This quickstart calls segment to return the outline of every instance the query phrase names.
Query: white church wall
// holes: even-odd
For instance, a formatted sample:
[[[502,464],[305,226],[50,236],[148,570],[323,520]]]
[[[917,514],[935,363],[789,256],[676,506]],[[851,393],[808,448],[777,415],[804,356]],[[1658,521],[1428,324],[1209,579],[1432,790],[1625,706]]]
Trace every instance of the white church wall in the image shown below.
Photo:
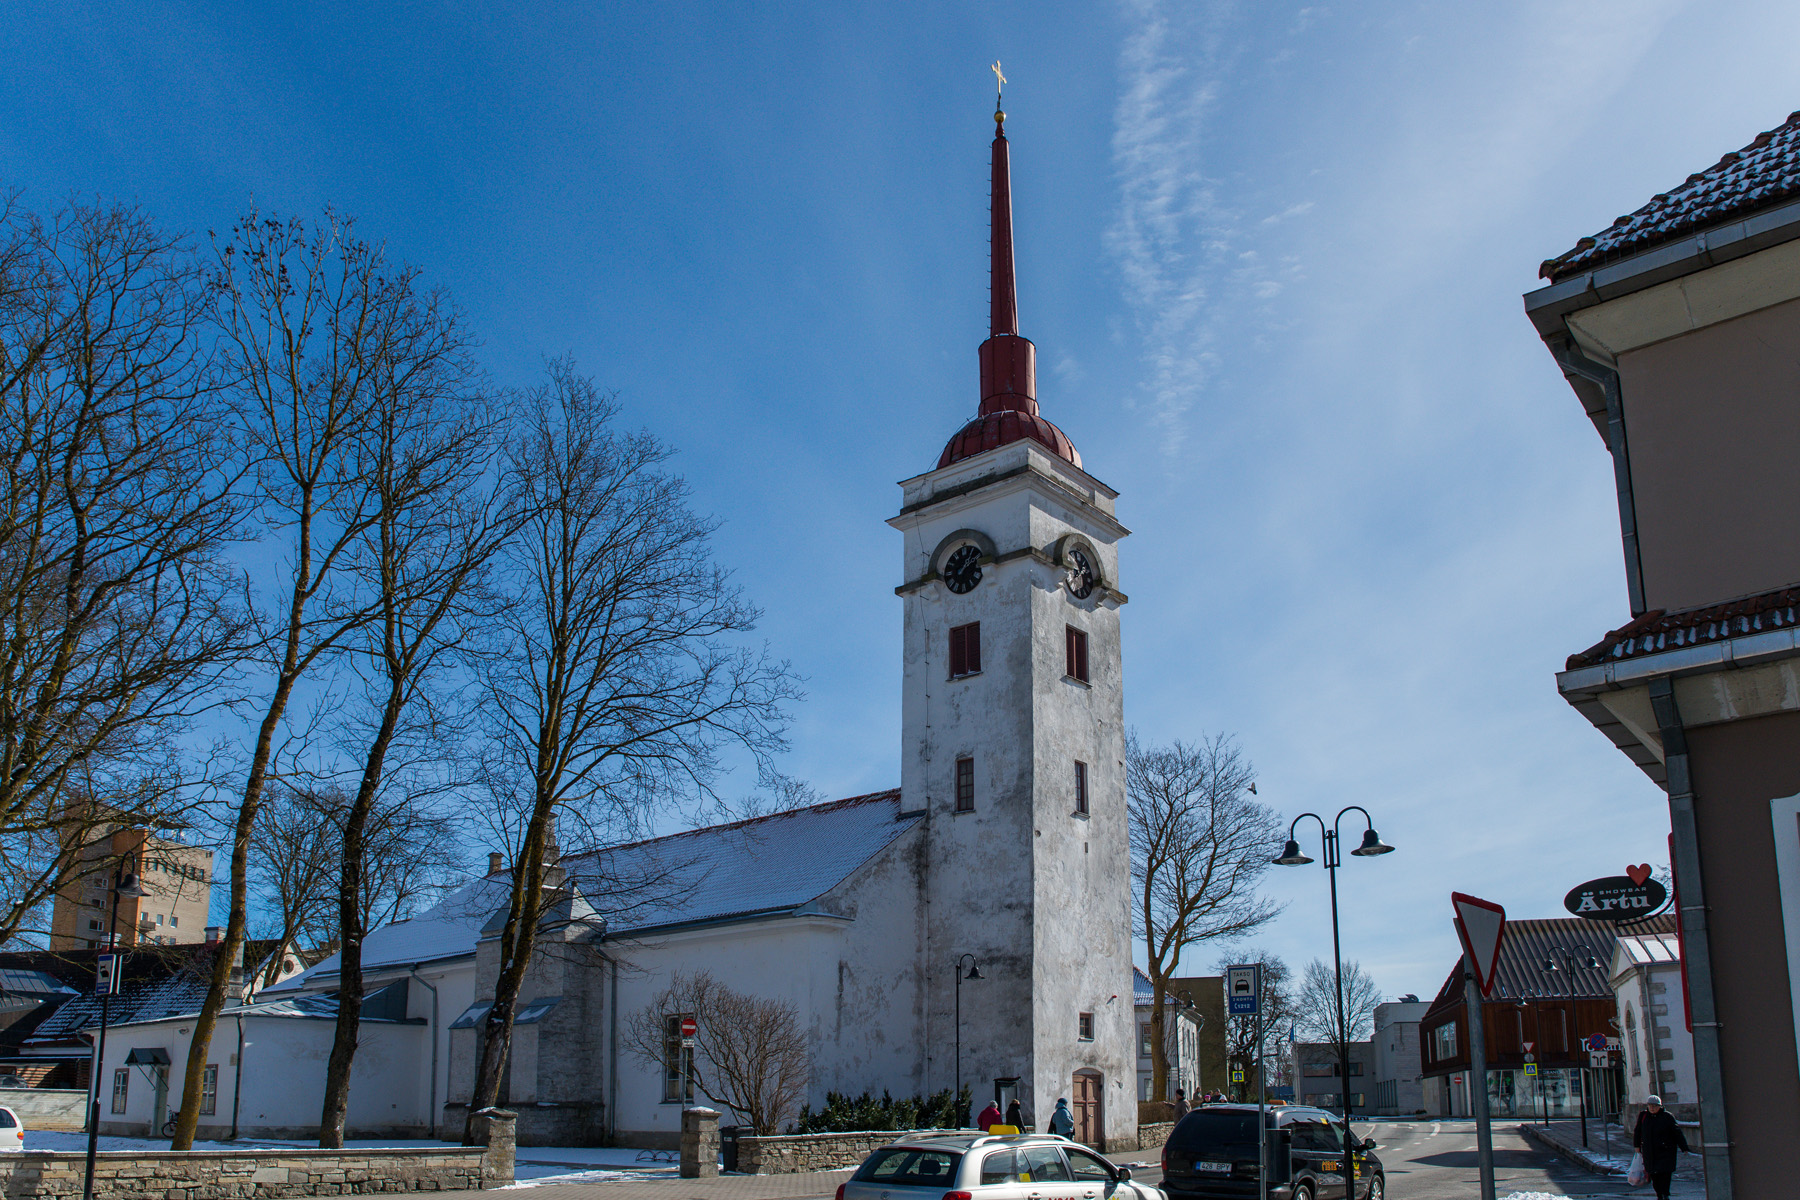
[[[902,784],[905,807],[929,809],[923,971],[931,1086],[949,1086],[957,1073],[949,1050],[956,1038],[952,966],[965,951],[980,959],[986,980],[964,984],[962,1078],[985,1100],[997,1078],[1017,1077],[1029,1119],[1044,1124],[1058,1097],[1071,1095],[1077,1069],[1101,1072],[1106,1139],[1134,1144],[1128,849],[1124,824],[1123,729],[1116,586],[1118,537],[1111,490],[1027,440],[904,482],[903,514],[889,522],[905,536]],[[981,546],[988,557],[979,585],[959,597],[932,576],[959,537]],[[1084,601],[1068,594],[1056,557],[1070,533],[1083,538],[1105,585]],[[958,679],[948,678],[947,630],[972,621],[981,621],[981,673]],[[1065,625],[1088,633],[1089,683],[1065,680]],[[955,763],[961,756],[975,759],[975,811],[955,811]],[[1073,814],[1073,763],[1089,765],[1089,815]],[[1080,1013],[1094,1015],[1093,1039],[1079,1037]]]

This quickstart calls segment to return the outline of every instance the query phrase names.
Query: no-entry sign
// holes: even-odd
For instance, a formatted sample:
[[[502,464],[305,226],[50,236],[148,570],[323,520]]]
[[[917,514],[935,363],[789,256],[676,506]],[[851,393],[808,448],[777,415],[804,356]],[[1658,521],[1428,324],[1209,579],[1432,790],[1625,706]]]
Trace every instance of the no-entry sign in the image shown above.
[[[697,1019],[692,1015],[682,1017],[680,1021],[680,1034],[684,1045],[691,1045],[697,1033]]]

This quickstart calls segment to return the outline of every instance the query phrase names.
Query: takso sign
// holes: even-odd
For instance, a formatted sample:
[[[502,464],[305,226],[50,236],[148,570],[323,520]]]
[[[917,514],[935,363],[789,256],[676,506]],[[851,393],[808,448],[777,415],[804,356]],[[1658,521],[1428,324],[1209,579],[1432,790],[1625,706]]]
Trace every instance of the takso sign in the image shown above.
[[[1588,881],[1570,890],[1564,901],[1565,908],[1574,915],[1588,919],[1613,922],[1625,922],[1650,916],[1660,910],[1668,894],[1661,883],[1650,877],[1649,867],[1629,867],[1627,874]]]

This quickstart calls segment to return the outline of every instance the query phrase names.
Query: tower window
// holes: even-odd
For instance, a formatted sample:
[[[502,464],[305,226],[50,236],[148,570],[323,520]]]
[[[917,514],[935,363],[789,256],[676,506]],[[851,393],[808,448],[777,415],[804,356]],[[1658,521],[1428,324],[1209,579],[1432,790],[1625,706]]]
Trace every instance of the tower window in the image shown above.
[[[974,766],[972,758],[958,758],[956,762],[956,811],[961,812],[974,811]]]
[[[955,678],[981,672],[980,622],[975,622],[951,628],[949,633],[950,678]]]
[[[1066,676],[1085,683],[1089,681],[1087,641],[1086,633],[1071,626],[1066,626]]]
[[[1086,815],[1089,811],[1087,763],[1075,760],[1074,768],[1075,810],[1077,814]]]
[[[1078,1014],[1078,1039],[1084,1041],[1094,1041],[1094,1014],[1090,1012],[1083,1012]]]

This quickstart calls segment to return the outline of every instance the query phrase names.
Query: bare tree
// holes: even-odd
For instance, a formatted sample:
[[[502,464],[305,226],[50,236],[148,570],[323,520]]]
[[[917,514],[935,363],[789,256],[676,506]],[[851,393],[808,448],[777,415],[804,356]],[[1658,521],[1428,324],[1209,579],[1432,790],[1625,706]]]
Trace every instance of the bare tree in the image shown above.
[[[340,840],[331,822],[323,818],[328,809],[315,794],[290,787],[277,788],[261,807],[252,830],[247,872],[261,908],[270,915],[272,940],[276,943],[262,980],[265,987],[278,981],[285,956],[305,943],[316,945],[331,938],[331,908]]]
[[[509,1052],[513,1016],[546,899],[545,870],[556,814],[564,811],[592,825],[633,826],[667,797],[711,789],[720,742],[734,743],[762,759],[780,747],[784,704],[795,694],[786,665],[728,640],[751,629],[759,614],[710,560],[707,543],[714,525],[691,511],[686,484],[662,468],[670,451],[648,434],[617,431],[615,404],[565,362],[551,363],[548,382],[523,401],[520,427],[507,455],[529,518],[507,553],[511,589],[519,598],[505,616],[508,644],[487,663],[486,680],[493,723],[487,769],[499,805],[523,816],[500,941],[494,1004],[486,1016],[470,1114],[494,1104]]]
[[[270,936],[278,944],[264,978],[264,985],[277,981],[282,956],[297,947],[335,944],[341,924],[338,906],[344,842],[342,828],[354,796],[335,786],[304,789],[285,784],[271,791],[260,811],[252,842],[250,873],[261,908],[269,914]],[[387,795],[365,824],[358,925],[365,933],[404,918],[437,897],[462,875],[463,862],[456,822],[408,794]]]
[[[360,952],[365,935],[367,829],[382,802],[389,757],[398,751],[409,760],[403,775],[416,784],[424,774],[418,756],[432,757],[449,718],[442,675],[467,661],[467,646],[500,607],[485,588],[495,554],[519,524],[505,485],[492,469],[499,447],[487,394],[468,357],[462,324],[442,296],[412,293],[403,327],[379,359],[373,380],[375,415],[361,441],[362,475],[368,482],[373,517],[361,531],[353,566],[375,610],[352,659],[359,667],[369,713],[360,781],[340,824],[342,839],[338,893],[340,969],[336,1032],[328,1063],[321,1121],[321,1147],[341,1148],[364,989]]]
[[[411,271],[391,271],[380,249],[353,237],[350,224],[329,211],[317,225],[248,213],[215,248],[214,315],[221,332],[227,386],[257,460],[255,500],[272,542],[279,544],[266,575],[276,582],[258,605],[260,644],[267,685],[240,796],[230,821],[230,896],[224,936],[190,1045],[172,1149],[191,1150],[217,1016],[228,999],[232,969],[244,937],[250,842],[295,687],[374,617],[373,607],[350,568],[380,507],[367,473],[366,449],[393,361],[416,331],[419,313]]]
[[[1127,739],[1127,780],[1132,877],[1135,894],[1134,932],[1146,942],[1147,973],[1152,983],[1152,1099],[1167,1099],[1168,1063],[1164,1012],[1169,980],[1176,975],[1184,952],[1197,944],[1246,935],[1277,915],[1281,907],[1259,896],[1256,887],[1270,860],[1269,846],[1280,830],[1279,818],[1253,797],[1254,769],[1231,739],[1220,734],[1191,745],[1178,741],[1165,748],[1144,747],[1134,733]]]
[[[45,222],[0,197],[0,944],[22,931],[56,891],[74,887],[118,827],[151,829],[188,826],[204,761],[179,745],[195,718],[215,704],[241,648],[244,627],[222,549],[238,535],[244,508],[234,490],[243,464],[211,383],[202,276],[189,249],[130,206],[71,204]]]
[[[1381,1000],[1381,992],[1374,981],[1355,960],[1343,962],[1343,1020],[1340,1026],[1336,975],[1331,965],[1315,958],[1306,967],[1295,998],[1295,1012],[1299,1030],[1308,1040],[1333,1043],[1358,1041],[1372,1034],[1374,1008]]]
[[[697,1092],[741,1115],[759,1137],[774,1134],[799,1111],[810,1077],[810,1057],[796,1008],[791,1002],[757,997],[736,991],[703,971],[687,974],[677,973],[647,1006],[627,1016],[624,1036],[633,1053],[647,1065],[667,1070],[673,1057],[678,1071],[685,1062]],[[697,1028],[692,1049],[684,1056],[680,1045],[679,1022],[684,1015],[694,1017]]]
[[[1258,948],[1229,952],[1213,968],[1222,975],[1227,966],[1259,962],[1262,988],[1259,1016],[1227,1015],[1225,1036],[1227,1058],[1231,1069],[1244,1072],[1244,1082],[1234,1085],[1231,1090],[1239,1101],[1254,1097],[1259,1058],[1259,1033],[1262,1040],[1261,1050],[1265,1058],[1293,1030],[1293,980],[1285,962],[1278,954]]]

